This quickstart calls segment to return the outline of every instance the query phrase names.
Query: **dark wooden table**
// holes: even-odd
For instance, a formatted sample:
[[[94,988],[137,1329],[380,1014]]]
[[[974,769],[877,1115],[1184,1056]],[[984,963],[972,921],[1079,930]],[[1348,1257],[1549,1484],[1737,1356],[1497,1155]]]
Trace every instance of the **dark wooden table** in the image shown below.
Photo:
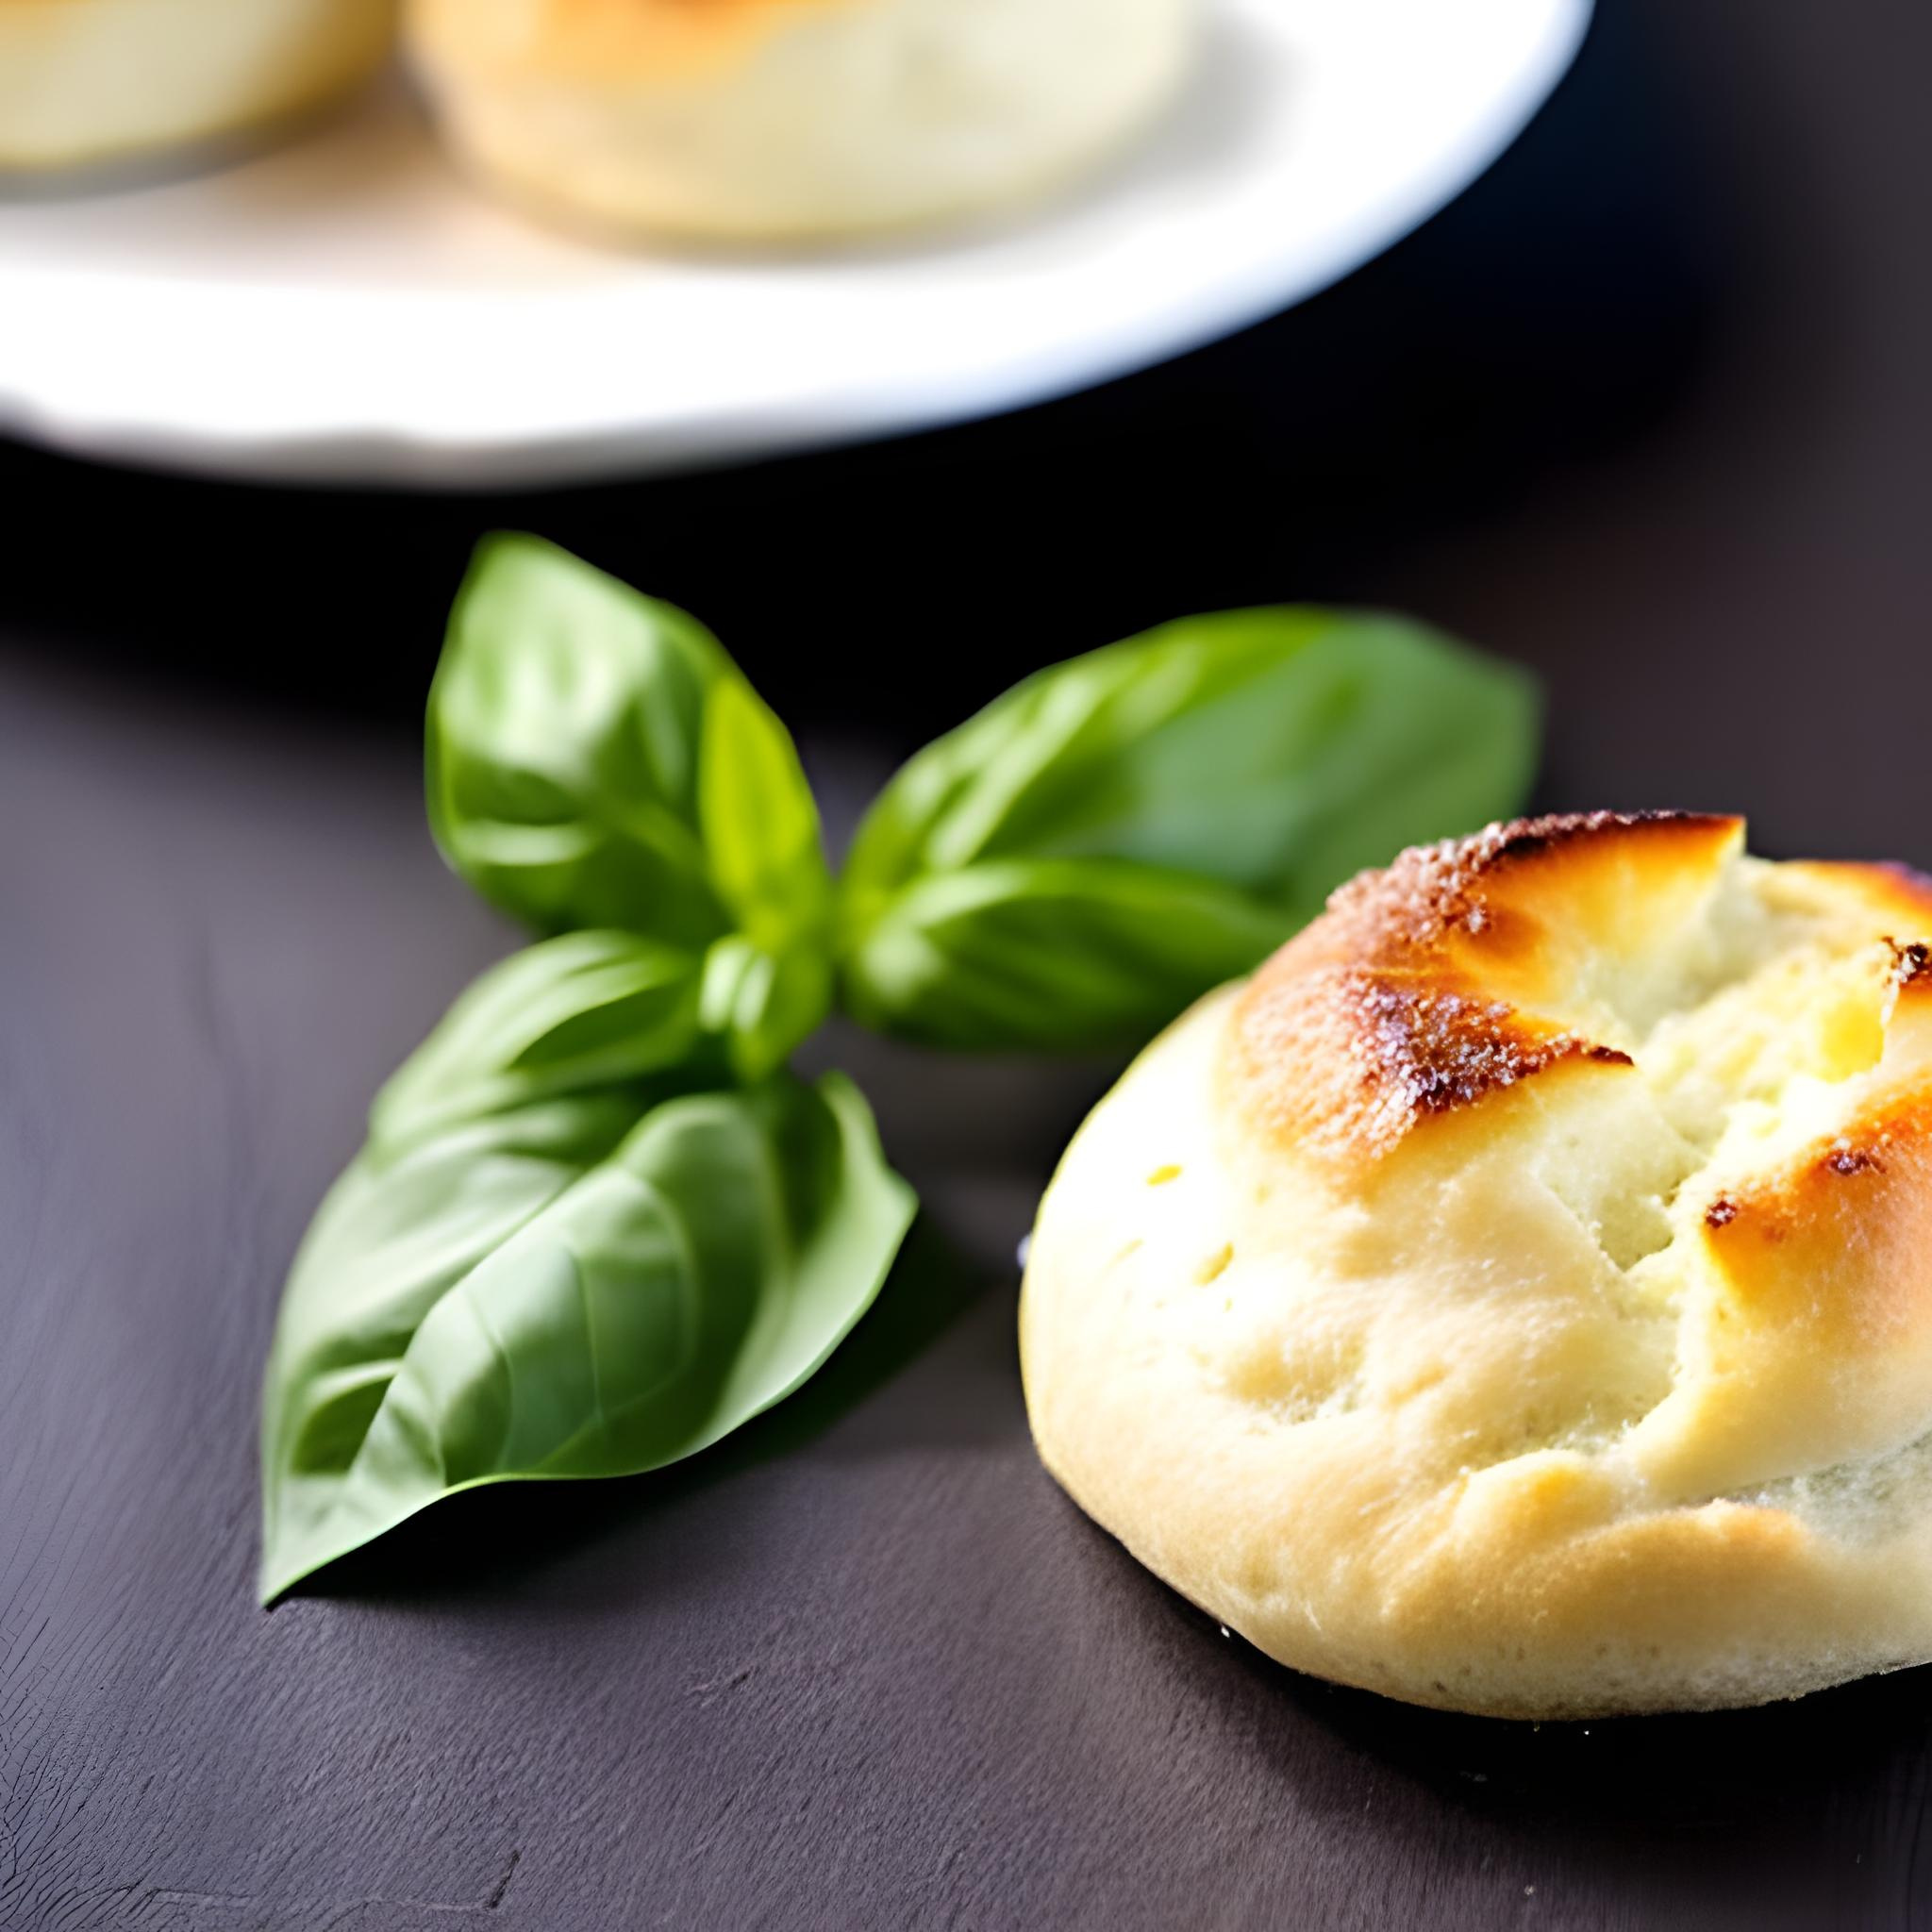
[[[930,1062],[837,1037],[931,1211],[881,1304],[813,1389],[717,1453],[657,1479],[470,1497],[432,1512],[270,1615],[254,1607],[256,1387],[282,1270],[377,1080],[508,935],[442,873],[423,832],[410,723],[453,568],[479,525],[531,522],[711,614],[795,716],[836,817],[848,818],[884,756],[1035,659],[1188,606],[1310,591],[1401,602],[1539,665],[1552,692],[1547,802],[1742,806],[1766,849],[1932,858],[1927,170],[1925,8],[1762,0],[1656,0],[1607,16],[1584,69],[1521,151],[1460,208],[1345,288],[1223,350],[1008,425],[729,477],[516,503],[297,497],[125,477],[14,451],[0,458],[0,1924],[3,1928],[452,1928],[1834,1926],[1932,1924],[1932,1671],[1914,1672],[1762,1713],[1538,1729],[1424,1714],[1290,1676],[1218,1633],[1072,1510],[1029,1453],[1014,1365],[1012,1251],[1052,1156],[1101,1074]],[[901,651],[883,677],[855,661],[863,645]]]

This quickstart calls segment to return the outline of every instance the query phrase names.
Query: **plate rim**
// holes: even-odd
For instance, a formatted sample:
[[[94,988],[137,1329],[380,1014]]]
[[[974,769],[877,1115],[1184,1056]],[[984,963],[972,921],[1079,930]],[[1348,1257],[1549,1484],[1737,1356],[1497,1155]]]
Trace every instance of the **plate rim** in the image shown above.
[[[1116,381],[1217,341],[1309,299],[1396,245],[1464,192],[1511,147],[1569,72],[1590,33],[1594,0],[1539,0],[1541,33],[1492,99],[1430,158],[1313,248],[1304,237],[1285,255],[1263,253],[1112,327],[941,379],[926,372],[894,372],[869,383],[842,382],[813,397],[735,398],[675,420],[622,411],[600,423],[519,432],[452,433],[425,426],[365,422],[328,426],[186,425],[47,401],[0,379],[0,433],[87,458],[224,480],[330,488],[369,488],[474,493],[686,474],[893,438],[1009,413]],[[69,275],[112,285],[112,271],[75,269]]]

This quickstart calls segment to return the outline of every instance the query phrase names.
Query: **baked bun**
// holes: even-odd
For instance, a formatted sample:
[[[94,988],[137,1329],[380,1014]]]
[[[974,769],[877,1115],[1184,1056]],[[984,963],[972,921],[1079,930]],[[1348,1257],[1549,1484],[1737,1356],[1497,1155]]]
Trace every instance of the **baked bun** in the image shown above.
[[[410,0],[407,29],[416,65],[455,147],[482,175],[532,204],[621,233],[748,240],[827,237],[929,222],[1032,195],[1074,173],[1135,130],[1170,96],[1184,68],[1193,0]]]
[[[385,58],[393,34],[394,0],[0,0],[0,169],[49,169],[142,155],[245,131],[319,105],[365,77]]]
[[[1526,1718],[1757,1704],[1932,1657],[1932,880],[1883,865],[1766,862],[1743,856],[1741,821],[1719,816],[1600,814],[1521,822],[1402,858],[1355,881],[1249,981],[1208,996],[1147,1050],[1078,1133],[1041,1207],[1024,1289],[1021,1341],[1028,1407],[1041,1457],[1076,1501],[1178,1591],[1285,1664],[1423,1705]]]

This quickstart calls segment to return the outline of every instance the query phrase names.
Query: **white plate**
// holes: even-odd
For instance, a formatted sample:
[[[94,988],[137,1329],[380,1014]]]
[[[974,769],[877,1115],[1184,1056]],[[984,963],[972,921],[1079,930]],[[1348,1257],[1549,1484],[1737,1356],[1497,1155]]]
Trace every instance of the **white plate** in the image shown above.
[[[1560,76],[1583,36],[1590,0],[1216,0],[1203,64],[1185,104],[1142,148],[1082,195],[1013,222],[915,247],[791,260],[625,256],[563,241],[498,209],[465,187],[433,146],[400,88],[307,141],[219,173],[108,192],[0,197],[0,425],[80,452],[251,477],[476,486],[641,473],[878,434],[1011,407],[1111,376],[1193,346],[1310,294],[1389,245],[1465,186],[1507,144]]]

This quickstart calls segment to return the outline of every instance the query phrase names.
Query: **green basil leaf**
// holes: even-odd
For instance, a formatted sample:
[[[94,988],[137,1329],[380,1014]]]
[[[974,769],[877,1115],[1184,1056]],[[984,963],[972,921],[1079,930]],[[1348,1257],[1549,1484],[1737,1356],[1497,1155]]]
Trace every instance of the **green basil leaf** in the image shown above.
[[[1244,892],[1183,873],[1108,860],[1013,859],[921,878],[896,899],[868,935],[860,970],[848,979],[848,1003],[856,1019],[881,1031],[913,1031],[926,1042],[1054,1052],[1132,1040],[1149,1030],[1149,1014],[1176,1014],[1203,991],[1247,971],[1291,932],[1294,923]]]
[[[264,1418],[264,1601],[457,1490],[502,1481],[639,1474],[700,1451],[782,1398],[813,1374],[874,1300],[913,1213],[911,1193],[885,1163],[864,1099],[839,1075],[812,1087],[785,1075],[754,1091],[690,1095],[661,1103],[618,1141],[599,1102],[557,1103],[487,1120],[415,1145],[391,1162],[358,1160],[331,1194],[294,1265],[269,1368]]]
[[[714,882],[739,930],[713,945],[705,964],[704,1024],[730,1041],[734,1070],[741,1080],[756,1081],[777,1068],[825,1019],[835,991],[831,950],[832,887],[816,805],[791,738],[774,713],[742,683],[721,682],[711,693],[705,712],[698,817]]]
[[[699,823],[713,879],[738,927],[767,947],[823,928],[829,915],[831,890],[816,805],[790,735],[770,708],[742,682],[721,682],[711,690],[704,717],[699,793]]]
[[[598,926],[643,931],[669,942],[701,948],[729,924],[711,884],[697,824],[701,732],[707,700],[716,683],[737,674],[714,638],[682,611],[642,596],[557,548],[528,537],[497,537],[482,544],[458,598],[429,700],[425,747],[430,825],[448,860],[485,897],[541,932]]]
[[[582,927],[637,932],[697,958],[716,950],[701,970],[707,1015],[728,1039],[733,1065],[750,1079],[774,1069],[823,1020],[831,1001],[830,885],[815,803],[789,735],[709,633],[680,610],[643,596],[551,545],[528,537],[498,537],[484,543],[458,596],[429,702],[425,743],[430,825],[449,862],[486,897],[543,933]]]
[[[303,1573],[292,1553],[308,1545],[325,1524],[414,1333],[443,1296],[516,1231],[617,1146],[637,1123],[639,1109],[619,1092],[551,1103],[470,1123],[387,1159],[365,1148],[330,1191],[305,1237],[285,1291],[265,1380],[262,1428],[264,1522],[263,1588],[273,1594]]]
[[[1094,1050],[1136,1043],[1216,981],[1246,970],[1313,914],[1340,882],[1412,842],[1461,833],[1519,808],[1535,771],[1538,704],[1526,675],[1401,619],[1278,608],[1189,619],[1037,674],[908,761],[861,824],[841,888],[841,944],[844,991],[853,1011],[879,1028],[941,1046]]]
[[[371,1141],[391,1152],[439,1130],[494,1112],[653,1076],[675,1076],[686,1087],[723,1074],[723,1055],[707,1053],[701,1008],[705,965],[698,956],[637,935],[614,931],[586,931],[540,941],[488,971],[458,997],[433,1033],[386,1086],[371,1110]]]
[[[705,958],[700,1010],[703,1028],[725,1041],[733,1074],[741,1082],[756,1083],[784,1064],[794,1048],[814,1033],[829,1012],[834,994],[834,970],[823,933],[812,941],[778,951],[765,950],[741,935],[716,941]]]

